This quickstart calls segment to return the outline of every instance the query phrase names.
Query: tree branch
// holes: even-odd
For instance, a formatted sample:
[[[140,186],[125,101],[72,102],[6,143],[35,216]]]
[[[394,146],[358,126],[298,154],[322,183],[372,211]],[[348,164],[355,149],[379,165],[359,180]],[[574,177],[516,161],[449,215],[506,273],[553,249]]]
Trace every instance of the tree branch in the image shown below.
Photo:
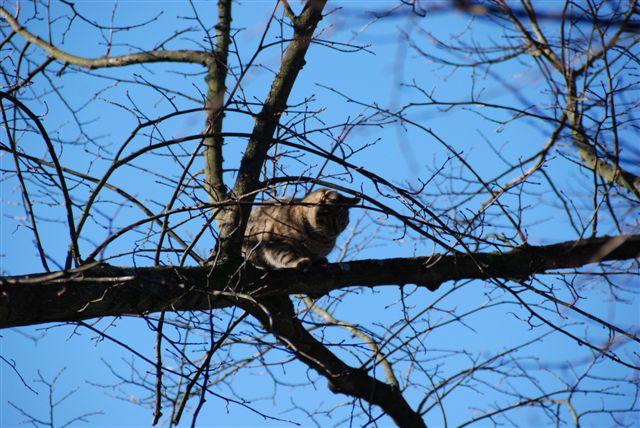
[[[573,142],[579,153],[581,160],[586,167],[593,171],[608,182],[621,186],[627,190],[640,200],[640,177],[637,176],[625,170],[618,165],[617,161],[613,164],[599,157],[595,146],[591,144],[582,124],[582,112],[580,112],[577,91],[577,84],[573,78],[568,81],[568,92],[566,113],[569,119],[569,123]]]
[[[27,41],[37,46],[47,52],[52,57],[58,60],[74,65],[90,69],[127,66],[128,65],[155,62],[173,62],[196,63],[207,66],[213,62],[213,55],[204,51],[184,50],[158,50],[111,57],[89,58],[74,55],[59,49],[25,29],[5,8],[0,7],[0,15],[10,26],[14,31],[22,36]]]
[[[640,257],[640,234],[565,242],[546,246],[527,246],[504,253],[478,253],[466,255],[434,255],[429,257],[365,260],[311,267],[308,271],[289,269],[268,272],[262,271],[230,261],[215,267],[158,267],[140,268],[118,267],[94,263],[74,270],[0,278],[0,328],[51,322],[68,322],[106,316],[139,315],[163,310],[180,311],[227,307],[267,296],[282,296],[302,293],[314,296],[321,296],[331,291],[353,286],[372,287],[412,283],[435,291],[442,283],[464,279],[511,278],[524,278],[553,269],[567,269],[609,260],[628,260]]]
[[[299,73],[305,64],[305,56],[318,23],[322,18],[322,12],[327,0],[307,0],[304,9],[295,21],[293,38],[287,47],[280,69],[275,77],[266,100],[261,111],[257,116],[252,133],[241,161],[238,176],[232,190],[232,197],[241,198],[247,203],[237,205],[234,210],[229,212],[229,216],[220,230],[220,236],[224,239],[221,243],[221,248],[223,255],[238,255],[250,210],[246,209],[256,196],[254,192],[258,187],[261,169],[264,162],[282,113],[286,109],[289,96]]]
[[[292,303],[289,298],[283,297],[261,299],[260,304],[241,304],[245,309],[261,322],[264,328],[275,336],[304,363],[314,369],[328,380],[329,389],[335,393],[340,393],[365,400],[369,403],[379,406],[390,416],[399,427],[426,427],[419,414],[412,409],[402,395],[402,391],[398,387],[390,385],[368,375],[365,370],[351,367],[345,363],[311,335],[296,316]]]
[[[216,62],[209,67],[209,71],[205,79],[208,90],[207,97],[206,134],[212,134],[204,139],[205,177],[204,187],[211,203],[222,202],[227,196],[223,178],[223,156],[222,149],[224,141],[222,134],[224,100],[226,89],[226,78],[228,70],[227,62],[230,42],[231,0],[218,0],[218,21],[215,27],[216,37],[216,45],[215,50]],[[220,209],[219,215],[223,216],[225,211]]]

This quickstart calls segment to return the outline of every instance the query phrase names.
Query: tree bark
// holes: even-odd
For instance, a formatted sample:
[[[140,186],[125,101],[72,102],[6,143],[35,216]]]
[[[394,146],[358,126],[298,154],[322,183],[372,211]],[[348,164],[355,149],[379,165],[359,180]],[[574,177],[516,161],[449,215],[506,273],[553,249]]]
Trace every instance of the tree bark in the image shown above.
[[[343,362],[324,345],[313,337],[296,316],[292,301],[287,297],[270,297],[260,300],[259,304],[240,305],[253,316],[260,321],[264,328],[280,340],[302,362],[315,370],[327,379],[329,389],[335,393],[340,393],[361,399],[378,406],[393,419],[399,427],[422,427],[426,426],[420,415],[412,409],[403,396],[401,391],[398,387],[387,384],[369,375],[366,370],[352,367]]]
[[[445,282],[466,279],[509,278],[525,278],[554,269],[567,269],[604,261],[637,259],[640,255],[640,234],[614,237],[603,237],[544,246],[526,246],[504,253],[477,253],[465,255],[446,255],[436,254],[429,257],[365,260],[311,267],[306,271],[291,269],[260,271],[233,259],[215,267],[154,267],[142,268],[118,267],[93,263],[74,270],[0,278],[0,328],[54,322],[68,322],[105,316],[138,315],[166,310],[173,311],[200,310],[225,307],[242,303],[254,303],[256,299],[268,296],[282,296],[302,293],[314,296],[321,296],[333,290],[354,286],[375,287],[389,285],[417,284],[433,291]]]
[[[299,16],[293,17],[294,35],[286,50],[279,70],[273,81],[268,95],[259,114],[257,115],[251,135],[245,151],[241,160],[237,178],[231,192],[231,197],[235,199],[242,199],[243,203],[235,206],[226,213],[227,217],[220,228],[220,249],[224,256],[234,256],[239,255],[246,225],[250,212],[249,207],[255,197],[255,192],[259,187],[261,169],[264,163],[282,114],[286,109],[288,100],[299,73],[305,65],[305,57],[312,40],[315,29],[322,18],[322,13],[327,0],[308,0]]]

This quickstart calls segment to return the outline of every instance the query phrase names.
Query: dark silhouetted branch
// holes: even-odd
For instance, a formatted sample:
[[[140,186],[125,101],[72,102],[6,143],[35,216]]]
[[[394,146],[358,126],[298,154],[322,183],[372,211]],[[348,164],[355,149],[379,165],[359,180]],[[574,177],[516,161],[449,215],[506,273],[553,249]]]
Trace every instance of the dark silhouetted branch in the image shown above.
[[[486,279],[492,277],[522,279],[554,269],[567,269],[604,261],[636,259],[640,254],[640,234],[614,237],[606,237],[542,246],[527,246],[504,253],[477,253],[469,255],[436,255],[425,257],[354,261],[313,267],[306,271],[288,269],[266,272],[247,267],[236,261],[229,261],[217,267],[156,267],[140,268],[118,267],[101,264],[91,264],[75,270],[43,274],[6,277],[0,279],[0,328],[51,322],[68,322],[105,316],[138,315],[161,311],[182,311],[226,307],[265,296],[275,295],[280,296],[303,293],[315,296],[323,295],[331,291],[353,286],[377,287],[386,285],[415,284],[434,290],[447,281],[466,279]]]

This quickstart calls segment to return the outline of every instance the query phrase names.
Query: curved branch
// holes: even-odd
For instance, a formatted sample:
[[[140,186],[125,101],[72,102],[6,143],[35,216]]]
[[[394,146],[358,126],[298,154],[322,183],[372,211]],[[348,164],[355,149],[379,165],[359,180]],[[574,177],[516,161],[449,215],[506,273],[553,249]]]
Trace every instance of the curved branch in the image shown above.
[[[7,99],[26,114],[34,123],[46,146],[55,169],[59,182],[60,189],[63,195],[70,238],[69,252],[65,266],[67,269],[71,267],[71,261],[74,260],[79,266],[80,262],[80,254],[78,244],[78,236],[75,231],[74,219],[73,215],[72,202],[67,186],[65,177],[53,144],[50,139],[46,130],[37,115],[15,97],[0,90],[0,99]]]
[[[155,62],[173,62],[196,63],[208,66],[214,62],[214,55],[203,51],[185,50],[157,50],[110,57],[88,58],[75,55],[59,49],[25,29],[5,8],[0,7],[0,15],[16,33],[20,34],[27,41],[37,46],[45,51],[52,57],[58,60],[74,65],[90,69],[127,66],[137,64]]]
[[[149,217],[154,219],[155,223],[162,227],[163,222],[160,216],[152,211],[144,204],[135,197],[121,188],[112,184],[106,182],[101,185],[116,193],[134,205]],[[32,162],[42,167],[46,166],[55,168],[54,163],[20,152],[16,149],[0,144],[0,150],[11,154],[17,158]],[[169,235],[184,248],[186,253],[193,258],[196,262],[200,263],[205,261],[196,252],[192,251],[191,244],[187,244],[179,235],[172,230],[168,230]],[[100,184],[102,180],[81,172],[62,166],[61,169],[65,173],[93,183]]]

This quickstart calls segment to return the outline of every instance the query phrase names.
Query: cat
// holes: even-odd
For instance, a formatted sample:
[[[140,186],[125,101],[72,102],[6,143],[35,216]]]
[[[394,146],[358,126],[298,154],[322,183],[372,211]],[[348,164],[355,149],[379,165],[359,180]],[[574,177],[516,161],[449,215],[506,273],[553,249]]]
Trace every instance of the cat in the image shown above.
[[[322,264],[327,262],[326,257],[335,245],[336,238],[347,226],[349,219],[349,209],[359,203],[360,198],[344,196],[333,190],[323,188],[307,194],[303,199],[293,199],[290,205],[281,206],[273,205],[276,201],[271,200],[271,205],[258,206],[254,208],[250,215],[245,233],[242,250],[243,257],[255,266],[262,268],[306,268],[314,264]]]

